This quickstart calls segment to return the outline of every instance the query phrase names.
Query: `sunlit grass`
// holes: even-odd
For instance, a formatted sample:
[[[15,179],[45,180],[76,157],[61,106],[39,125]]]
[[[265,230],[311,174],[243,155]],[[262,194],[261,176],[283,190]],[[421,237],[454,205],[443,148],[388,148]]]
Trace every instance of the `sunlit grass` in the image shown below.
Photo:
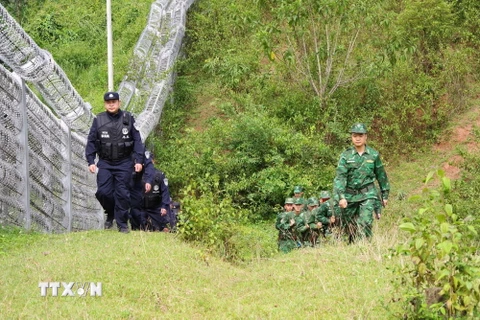
[[[134,232],[127,235],[114,232],[98,231],[55,235],[45,235],[30,245],[7,251],[0,263],[0,306],[3,315],[13,318],[66,318],[153,319],[157,318],[194,319],[296,318],[331,319],[385,319],[389,314],[383,306],[390,298],[391,285],[389,281],[391,277],[385,266],[393,262],[385,258],[391,240],[376,235],[371,242],[360,242],[354,245],[340,243],[327,245],[314,249],[306,249],[241,266],[236,266],[207,255],[200,249],[186,244],[171,234]],[[49,288],[46,298],[40,295],[39,282],[102,282],[102,296],[62,297],[63,288],[59,288],[59,296],[53,297]]]

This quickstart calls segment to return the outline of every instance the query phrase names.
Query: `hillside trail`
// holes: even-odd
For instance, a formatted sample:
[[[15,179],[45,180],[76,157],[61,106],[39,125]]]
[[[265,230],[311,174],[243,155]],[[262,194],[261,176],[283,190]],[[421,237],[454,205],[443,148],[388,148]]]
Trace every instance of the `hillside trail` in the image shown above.
[[[399,199],[408,198],[409,196],[421,194],[425,187],[425,178],[429,172],[441,169],[444,171],[446,177],[453,181],[461,178],[464,161],[462,154],[474,152],[478,151],[479,149],[476,139],[480,137],[480,102],[475,100],[473,105],[466,111],[461,113],[457,113],[451,120],[440,136],[439,142],[429,147],[427,152],[423,151],[406,161],[401,161],[396,163],[391,166],[387,165],[387,170],[392,188],[392,196]],[[430,188],[438,185],[439,179],[432,179],[429,183]]]
[[[458,148],[463,148],[470,152],[475,152],[479,149],[477,141],[480,127],[480,106],[476,105],[467,112],[454,119],[452,123],[448,129],[446,129],[440,142],[433,146],[433,151],[438,153],[438,159],[444,159],[439,167],[444,170],[447,177],[453,180],[460,178],[461,174],[461,166],[464,160],[462,156],[458,152]]]

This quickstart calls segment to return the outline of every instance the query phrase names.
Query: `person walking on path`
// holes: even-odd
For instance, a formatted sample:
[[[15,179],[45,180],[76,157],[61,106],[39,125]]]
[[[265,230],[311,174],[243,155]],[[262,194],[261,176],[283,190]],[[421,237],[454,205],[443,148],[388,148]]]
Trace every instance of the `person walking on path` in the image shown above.
[[[367,127],[362,123],[357,123],[352,126],[350,130],[353,146],[349,147],[341,154],[336,170],[336,176],[334,180],[334,189],[339,201],[339,206],[342,210],[341,218],[343,226],[349,237],[350,244],[358,238],[370,238],[372,235],[372,225],[376,202],[380,200],[385,207],[388,202],[388,198],[390,187],[386,172],[381,160],[378,152],[366,144],[367,140]],[[380,188],[379,194],[375,185],[375,180],[377,180]],[[380,195],[382,199],[377,199]]]
[[[97,173],[97,190],[95,195],[99,202],[107,213],[113,209],[113,215],[120,233],[128,233],[128,218],[130,203],[130,182],[133,171],[142,172],[144,146],[139,132],[136,128],[133,116],[128,112],[120,110],[120,98],[118,92],[107,92],[104,96],[104,106],[106,111],[99,113],[93,121],[88,135],[85,154],[89,169],[92,174]],[[97,155],[99,159],[95,162]]]

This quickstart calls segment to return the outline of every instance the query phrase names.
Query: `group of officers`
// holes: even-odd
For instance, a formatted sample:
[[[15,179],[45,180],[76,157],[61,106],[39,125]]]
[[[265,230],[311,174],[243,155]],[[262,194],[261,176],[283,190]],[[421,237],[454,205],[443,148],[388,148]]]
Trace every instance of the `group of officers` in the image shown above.
[[[318,198],[312,197],[307,200],[303,198],[303,188],[297,185],[294,189],[294,197],[285,199],[284,210],[277,215],[275,227],[279,231],[278,240],[278,249],[282,252],[288,252],[296,248],[317,246],[322,240],[331,237],[339,239],[347,238],[350,244],[360,238],[370,238],[372,234],[372,227],[374,219],[380,219],[382,207],[387,206],[390,189],[389,181],[378,152],[366,144],[367,140],[367,127],[362,123],[356,123],[350,129],[352,145],[341,154],[336,170],[336,174],[333,184],[333,196],[327,191],[322,191]]]
[[[90,172],[97,175],[97,189],[95,196],[103,208],[106,215],[105,222],[105,229],[111,229],[115,220],[118,230],[123,233],[130,233],[129,223],[132,230],[159,231],[169,232],[175,229],[177,215],[179,208],[179,203],[171,201],[168,186],[168,181],[163,172],[155,168],[153,154],[146,150],[132,114],[120,109],[120,98],[118,92],[106,92],[104,96],[104,106],[106,111],[99,113],[94,119],[88,135],[85,153]],[[94,162],[98,156],[98,163]]]
[[[126,111],[120,110],[120,98],[118,92],[107,92],[104,96],[104,106],[106,111],[99,113],[93,121],[88,135],[85,154],[89,170],[92,174],[97,174],[97,190],[95,195],[106,213],[105,229],[112,228],[114,219],[120,232],[129,233],[129,221],[132,230],[170,231],[175,228],[177,203],[172,206],[168,188],[168,182],[163,172],[155,168],[152,154],[146,151],[132,114]],[[303,191],[300,186],[294,187],[294,198],[287,198],[285,202],[285,211],[278,215],[276,227],[279,231],[279,249],[285,253],[296,247],[317,245],[320,239],[329,235],[337,228],[343,234],[347,234],[350,243],[360,237],[371,237],[374,216],[380,220],[380,208],[387,205],[390,188],[387,176],[378,152],[366,144],[367,138],[367,127],[361,123],[355,123],[350,130],[353,145],[341,153],[333,183],[333,197],[326,191],[322,191],[319,198],[302,199]],[[374,183],[378,182],[379,190]]]

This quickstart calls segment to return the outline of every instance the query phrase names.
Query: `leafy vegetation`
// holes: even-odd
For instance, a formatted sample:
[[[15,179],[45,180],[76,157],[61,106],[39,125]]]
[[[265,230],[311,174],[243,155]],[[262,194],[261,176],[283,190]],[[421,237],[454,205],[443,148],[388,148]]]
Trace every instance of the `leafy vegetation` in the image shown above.
[[[353,121],[363,121],[370,126],[369,142],[381,151],[387,163],[397,163],[436,142],[452,117],[468,109],[468,103],[474,96],[478,55],[475,51],[476,43],[463,32],[472,21],[456,19],[463,9],[473,14],[477,10],[474,6],[440,0],[432,0],[427,7],[420,1],[336,1],[240,1],[227,5],[222,1],[196,1],[187,20],[186,57],[177,66],[179,76],[175,88],[173,104],[166,106],[157,137],[151,139],[161,153],[167,156],[162,164],[171,178],[173,192],[180,195],[185,188],[200,185],[230,202],[233,210],[246,209],[249,222],[270,221],[279,203],[292,192],[292,186],[299,184],[306,186],[306,195],[315,195],[321,190],[330,189],[338,154],[348,143],[347,129]]]
[[[479,307],[480,297],[480,261],[477,255],[479,237],[474,222],[476,218],[472,216],[461,217],[453,210],[453,206],[444,199],[451,191],[450,179],[444,176],[444,172],[440,170],[437,174],[442,182],[438,191],[425,187],[423,191],[424,204],[417,213],[407,217],[399,227],[410,234],[408,242],[397,246],[395,254],[409,257],[406,263],[398,266],[393,270],[400,280],[396,283],[403,294],[399,300],[403,303],[405,313],[398,317],[409,318],[436,319],[443,316],[448,319],[463,316],[478,317],[480,313]],[[433,176],[433,171],[427,177],[425,184],[429,183]],[[414,196],[411,201],[421,200],[421,196]]]
[[[84,100],[90,102],[96,112],[103,111],[102,96],[107,89],[107,54],[106,31],[106,6],[105,1],[90,0],[86,1],[73,0],[69,1],[35,0],[8,1],[2,2],[37,45],[51,53],[56,62],[63,69],[74,86]],[[113,48],[114,62],[114,81],[116,88],[126,74],[135,45],[146,24],[152,0],[140,0],[138,1],[112,1],[112,30],[114,42]]]

